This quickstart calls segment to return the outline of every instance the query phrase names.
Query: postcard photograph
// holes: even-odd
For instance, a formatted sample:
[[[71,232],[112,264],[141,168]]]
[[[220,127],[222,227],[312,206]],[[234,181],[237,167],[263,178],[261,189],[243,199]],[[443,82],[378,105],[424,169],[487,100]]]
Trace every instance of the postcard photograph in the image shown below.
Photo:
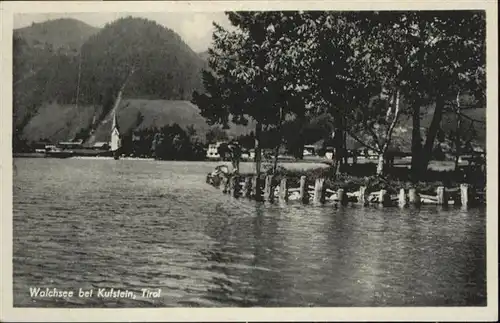
[[[10,135],[3,138],[2,162],[10,166],[12,209],[1,216],[12,220],[2,233],[8,242],[9,284],[2,292],[21,318],[21,311],[79,309],[133,309],[174,308],[187,311],[205,308],[274,309],[278,318],[280,309],[347,309],[353,316],[357,308],[399,308],[402,313],[437,308],[447,312],[460,309],[496,316],[497,297],[489,286],[498,279],[489,254],[496,251],[497,232],[489,230],[498,203],[490,195],[497,173],[490,167],[496,151],[487,133],[496,133],[496,122],[491,128],[491,95],[498,75],[488,57],[491,17],[487,1],[465,7],[366,7],[306,6],[291,2],[266,6],[258,0],[247,8],[242,5],[164,4],[111,4],[85,3],[64,10],[53,5],[37,11],[16,9],[12,3],[9,18],[9,62],[9,103],[1,108]]]

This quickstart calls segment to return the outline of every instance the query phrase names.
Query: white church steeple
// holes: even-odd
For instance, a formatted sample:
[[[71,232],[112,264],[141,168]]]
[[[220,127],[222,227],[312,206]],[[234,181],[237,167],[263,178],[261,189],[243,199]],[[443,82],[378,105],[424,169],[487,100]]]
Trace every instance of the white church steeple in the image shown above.
[[[121,146],[121,141],[120,134],[118,126],[116,112],[114,112],[113,117],[113,121],[111,131],[111,141],[110,145],[111,147],[111,151],[117,151]]]

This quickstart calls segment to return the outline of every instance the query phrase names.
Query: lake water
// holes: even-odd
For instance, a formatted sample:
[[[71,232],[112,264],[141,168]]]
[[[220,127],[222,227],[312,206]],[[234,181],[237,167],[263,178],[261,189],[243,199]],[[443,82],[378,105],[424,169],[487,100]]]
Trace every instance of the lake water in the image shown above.
[[[231,198],[205,183],[205,176],[217,164],[197,162],[170,162],[129,160],[41,159],[14,159],[13,222],[14,306],[63,307],[238,307],[363,306],[429,306],[486,305],[485,208],[466,211],[451,207],[447,211],[427,205],[420,210],[353,206],[343,208],[303,206],[291,202],[288,206],[261,204],[248,200]],[[29,287],[65,290],[94,289],[93,297],[31,298]],[[99,287],[134,291],[136,298],[109,299],[95,296]],[[158,298],[142,297],[142,288],[162,289]]]

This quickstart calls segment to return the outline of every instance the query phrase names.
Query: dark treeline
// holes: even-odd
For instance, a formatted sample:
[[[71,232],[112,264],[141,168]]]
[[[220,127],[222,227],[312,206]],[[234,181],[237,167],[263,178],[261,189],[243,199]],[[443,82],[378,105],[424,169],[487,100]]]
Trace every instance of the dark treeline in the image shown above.
[[[327,129],[320,128],[318,124],[299,124],[296,122],[288,122],[283,124],[281,133],[274,128],[264,129],[261,131],[262,149],[274,149],[282,141],[282,150],[279,150],[289,155],[299,159],[303,158],[304,144],[320,142],[320,147],[327,147],[333,145],[333,139],[329,138],[330,134]],[[237,139],[244,148],[253,150],[255,142],[255,134],[253,130],[249,134],[239,136]]]
[[[153,158],[161,160],[203,160],[205,156],[204,144],[199,140],[193,127],[189,127],[185,130],[177,124],[164,126],[160,129],[155,128],[145,129],[127,133],[122,138],[122,142],[121,153],[127,156],[146,158]]]
[[[290,121],[283,124],[281,133],[272,127],[264,128],[261,133],[262,149],[273,149],[283,140],[283,152],[294,157],[301,159],[303,156],[304,143],[315,143],[321,140],[324,140],[323,145],[327,146],[331,144],[331,140],[325,140],[329,135],[329,129],[321,124],[322,120],[312,120],[311,123],[300,124],[296,121]],[[231,138],[224,130],[218,127],[212,127],[206,134],[206,143],[214,143],[220,141],[229,141]],[[251,130],[248,134],[240,135],[235,138],[245,150],[249,150],[254,148],[255,140],[255,132]]]

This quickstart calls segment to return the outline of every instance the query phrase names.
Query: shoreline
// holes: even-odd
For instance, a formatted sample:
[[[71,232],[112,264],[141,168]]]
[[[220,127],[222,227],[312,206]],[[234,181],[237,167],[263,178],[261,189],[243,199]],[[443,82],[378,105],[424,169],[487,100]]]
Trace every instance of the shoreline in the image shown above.
[[[71,159],[94,160],[113,160],[113,156],[90,156],[82,155],[63,157],[60,158],[46,155],[41,153],[13,153],[12,158],[38,158],[61,159]],[[231,165],[230,161],[204,159],[205,160],[163,160],[150,157],[119,157],[120,160],[154,161],[175,162],[203,162],[211,164],[224,164]],[[289,164],[316,164],[324,166],[329,166],[332,164],[331,160],[319,157],[317,158],[307,158],[300,160],[282,159],[278,159],[278,164],[284,165]],[[429,164],[429,170],[438,170],[453,169],[454,165],[454,161],[447,160],[443,161],[431,161]],[[411,160],[402,158],[402,159],[395,159],[394,167],[400,168],[403,167],[409,167],[411,164]],[[370,159],[358,159],[357,164],[372,164],[376,163],[376,160]],[[272,164],[274,160],[261,160],[262,165]],[[254,162],[250,160],[243,160],[239,163],[246,164],[253,164]],[[460,161],[458,166],[467,166],[468,162],[464,161]]]
[[[42,153],[13,153],[12,156],[14,158],[40,158],[63,159],[77,159],[100,160],[104,160],[115,159],[111,156],[100,156],[78,155],[74,155],[62,158],[55,157],[46,155]],[[172,161],[187,162],[199,162],[216,163],[223,164],[227,163],[230,164],[230,161],[218,160],[203,159],[197,160],[168,160],[156,159],[152,157],[120,157],[119,160],[152,160],[172,162]],[[330,160],[319,157],[320,158],[297,160],[287,159],[278,159],[278,162],[282,164],[299,163],[308,163],[329,164]],[[267,160],[263,159],[261,164],[266,164],[273,163],[273,160]],[[255,163],[251,160],[241,160],[240,163]]]

